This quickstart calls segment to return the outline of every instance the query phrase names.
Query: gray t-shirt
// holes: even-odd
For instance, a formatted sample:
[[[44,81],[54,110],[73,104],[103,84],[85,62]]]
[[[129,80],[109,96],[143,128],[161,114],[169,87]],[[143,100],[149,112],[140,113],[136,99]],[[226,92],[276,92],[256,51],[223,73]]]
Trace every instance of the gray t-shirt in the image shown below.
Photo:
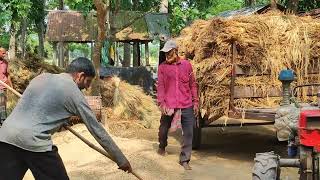
[[[123,165],[127,162],[126,158],[103,127],[97,120],[94,114],[90,108],[84,96],[70,75],[66,73],[54,74],[45,73],[34,78],[24,92],[13,111],[5,121],[0,129],[0,142],[4,142],[32,152],[44,152],[52,150],[52,144],[51,135],[57,131],[67,121],[70,116],[77,115],[81,118],[90,132],[98,142],[116,161],[119,166]]]

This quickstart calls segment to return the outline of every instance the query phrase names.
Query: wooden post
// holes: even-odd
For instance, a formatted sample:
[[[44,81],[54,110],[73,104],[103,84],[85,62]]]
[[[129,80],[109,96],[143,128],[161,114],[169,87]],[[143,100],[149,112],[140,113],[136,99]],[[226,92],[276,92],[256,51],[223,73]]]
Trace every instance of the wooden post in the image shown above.
[[[59,67],[63,67],[64,63],[64,44],[61,40],[58,44],[58,53],[59,51],[58,55],[59,53],[58,60],[58,65]]]
[[[130,67],[131,61],[131,47],[130,43],[125,42],[124,44],[124,48],[123,61],[122,67]]]
[[[93,60],[94,48],[94,41],[91,41],[91,60]]]
[[[58,65],[59,67],[63,67],[64,63],[64,45],[63,41],[59,41],[57,45],[58,59]],[[59,10],[63,10],[64,8],[64,0],[59,0]],[[60,35],[61,36],[62,36],[62,31]],[[63,37],[59,37],[61,38]]]
[[[149,48],[148,43],[150,42],[146,42],[145,45],[145,56],[146,66],[150,66],[149,57]]]
[[[235,111],[233,110],[235,110],[234,103],[234,96],[235,80],[236,76],[235,71],[235,62],[237,55],[236,45],[234,41],[232,44],[232,57],[231,61],[232,67],[231,76],[230,89],[230,93],[229,110]]]
[[[134,42],[133,47],[133,67],[138,67],[139,65],[139,42]]]

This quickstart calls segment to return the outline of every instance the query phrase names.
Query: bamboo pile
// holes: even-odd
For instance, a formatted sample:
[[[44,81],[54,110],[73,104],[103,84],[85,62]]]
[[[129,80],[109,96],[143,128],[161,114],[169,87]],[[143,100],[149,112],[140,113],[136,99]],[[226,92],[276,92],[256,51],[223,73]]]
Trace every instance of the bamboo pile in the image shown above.
[[[319,73],[314,75],[310,75],[310,69],[319,69],[320,49],[320,21],[307,17],[299,17],[292,15],[286,15],[276,12],[270,12],[266,14],[237,17],[230,19],[216,18],[206,21],[196,21],[189,27],[185,28],[177,39],[179,47],[179,51],[184,53],[185,56],[192,60],[197,79],[199,85],[201,114],[209,119],[208,123],[224,115],[229,111],[230,85],[230,75],[232,68],[232,44],[235,43],[237,54],[234,63],[251,72],[253,76],[247,76],[237,77],[235,82],[236,86],[244,86],[263,89],[265,93],[265,97],[256,99],[250,98],[237,99],[235,102],[236,106],[241,108],[256,107],[274,107],[279,105],[280,98],[274,98],[268,97],[268,90],[271,88],[281,88],[281,83],[277,79],[280,71],[286,68],[293,69],[297,75],[297,80],[294,84],[319,83],[320,79]],[[306,91],[300,91],[298,98],[301,101],[314,100],[306,97]]]

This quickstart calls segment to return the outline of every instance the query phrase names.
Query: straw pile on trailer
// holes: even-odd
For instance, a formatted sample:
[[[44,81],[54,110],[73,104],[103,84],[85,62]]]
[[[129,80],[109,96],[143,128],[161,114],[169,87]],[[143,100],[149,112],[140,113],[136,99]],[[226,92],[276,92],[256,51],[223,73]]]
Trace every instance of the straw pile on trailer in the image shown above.
[[[138,119],[140,124],[146,128],[153,128],[157,127],[160,119],[161,113],[154,100],[151,96],[146,95],[141,87],[132,85],[126,82],[121,80],[117,77],[112,77],[112,79],[106,80],[101,83],[102,84],[101,88],[103,104],[104,107],[111,107],[113,110],[113,115],[120,118],[124,120],[131,120]]]
[[[292,15],[286,15],[275,12],[271,12],[267,14],[236,17],[229,19],[216,18],[206,21],[196,21],[189,27],[185,28],[177,39],[179,46],[179,51],[184,52],[187,57],[192,60],[198,83],[199,83],[201,114],[209,119],[208,123],[228,113],[229,108],[230,90],[230,76],[232,69],[232,44],[235,43],[237,54],[234,58],[233,62],[252,74],[249,76],[236,77],[235,86],[244,86],[262,90],[264,95],[262,98],[245,98],[235,100],[236,107],[242,108],[257,107],[273,107],[279,105],[280,98],[274,97],[268,97],[268,93],[271,88],[276,88],[281,89],[281,83],[277,79],[280,71],[286,68],[293,69],[297,75],[297,79],[296,84],[319,83],[320,79],[319,73],[310,76],[310,69],[315,69],[319,71],[320,45],[320,21],[307,17],[299,17]],[[306,90],[302,90],[298,94],[298,100],[302,101],[313,100],[306,96]]]

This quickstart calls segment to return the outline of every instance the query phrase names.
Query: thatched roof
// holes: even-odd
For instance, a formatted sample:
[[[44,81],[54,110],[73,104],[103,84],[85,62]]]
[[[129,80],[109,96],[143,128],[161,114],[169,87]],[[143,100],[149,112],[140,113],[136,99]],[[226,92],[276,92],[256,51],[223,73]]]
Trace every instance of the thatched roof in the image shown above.
[[[157,36],[169,36],[169,31],[167,19],[167,15],[162,13],[150,13],[146,14],[142,12],[121,11],[111,16],[111,30],[112,34],[111,38],[116,41],[151,41]],[[97,35],[97,23],[96,16],[92,13],[84,17],[80,12],[70,11],[53,11],[49,13],[48,19],[48,23],[47,36],[48,41],[80,42],[86,42],[95,40]]]
[[[48,24],[46,37],[48,41],[79,42],[89,42],[93,41],[96,37],[97,33],[97,24],[95,19],[92,13],[85,17],[81,13],[74,11],[68,11],[60,10],[58,11],[53,11],[49,12],[48,19]]]

